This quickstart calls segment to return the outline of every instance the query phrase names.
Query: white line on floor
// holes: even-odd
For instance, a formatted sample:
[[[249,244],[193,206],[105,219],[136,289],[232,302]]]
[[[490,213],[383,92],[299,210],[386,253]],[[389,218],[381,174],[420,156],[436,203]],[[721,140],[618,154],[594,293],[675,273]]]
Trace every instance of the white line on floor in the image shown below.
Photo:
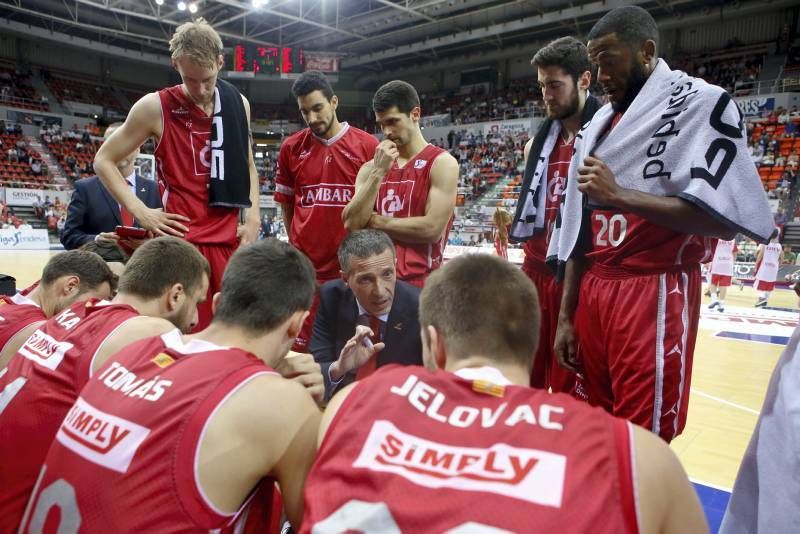
[[[730,406],[755,415],[757,416],[761,413],[758,411],[742,405],[728,401],[724,399],[705,393],[694,388],[691,388],[691,393],[716,401],[722,404]]]

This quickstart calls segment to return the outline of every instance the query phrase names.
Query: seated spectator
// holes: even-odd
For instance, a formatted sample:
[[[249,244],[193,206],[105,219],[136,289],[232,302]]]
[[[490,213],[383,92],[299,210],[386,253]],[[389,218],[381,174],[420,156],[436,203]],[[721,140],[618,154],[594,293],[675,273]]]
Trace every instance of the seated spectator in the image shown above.
[[[17,228],[20,230],[32,230],[33,228],[26,220],[22,219],[21,218],[19,226]]]
[[[760,144],[755,144],[751,146],[751,154],[754,162],[757,166],[761,164],[764,154],[764,150]]]
[[[783,167],[785,166],[787,161],[785,157],[781,154],[778,154],[775,158],[775,166],[779,167]]]
[[[9,148],[7,151],[7,155],[9,162],[15,162],[13,163],[19,162],[19,156],[17,151],[16,148]]]
[[[795,148],[790,153],[786,160],[786,165],[793,169],[797,169],[798,165],[800,165],[800,156]]]
[[[42,171],[41,164],[38,160],[34,160],[31,164],[31,170],[32,174],[36,176],[40,176],[42,175]]]
[[[770,139],[767,145],[767,149],[765,150],[775,153],[779,152],[780,148],[780,144],[778,139],[773,136],[775,135],[770,135]]]
[[[778,111],[779,112],[777,120],[778,124],[785,124],[790,121],[790,115],[788,110],[781,107]]]
[[[8,216],[2,225],[2,229],[11,229],[15,228],[14,222],[12,216]]]
[[[766,124],[770,125],[774,125],[778,123],[778,115],[777,111],[773,110],[768,114],[766,120]]]
[[[761,163],[762,166],[774,166],[775,164],[775,157],[773,152],[769,151],[764,157]]]

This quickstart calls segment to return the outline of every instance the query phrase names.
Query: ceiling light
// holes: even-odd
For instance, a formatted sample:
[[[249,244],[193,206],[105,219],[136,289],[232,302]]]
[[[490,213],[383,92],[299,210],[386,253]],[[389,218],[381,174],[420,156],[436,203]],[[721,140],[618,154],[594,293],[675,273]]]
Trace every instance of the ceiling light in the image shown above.
[[[252,5],[254,8],[258,8],[268,4],[268,0],[252,0]]]
[[[159,6],[164,4],[164,0],[155,0],[156,4],[159,5]]]
[[[188,9],[190,13],[195,14],[193,13],[197,13],[198,9],[197,3],[192,3],[188,5]]]
[[[182,11],[186,10],[187,6],[185,2],[184,1],[180,1],[177,5],[178,10]]]

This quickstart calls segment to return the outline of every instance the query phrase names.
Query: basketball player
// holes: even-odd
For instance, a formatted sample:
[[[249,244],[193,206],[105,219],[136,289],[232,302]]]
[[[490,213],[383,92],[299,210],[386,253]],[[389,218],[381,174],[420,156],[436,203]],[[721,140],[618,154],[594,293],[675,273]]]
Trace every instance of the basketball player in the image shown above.
[[[708,291],[711,297],[711,303],[707,309],[716,309],[720,312],[724,312],[725,299],[728,287],[730,287],[732,283],[735,261],[735,256],[738,249],[735,239],[729,240],[720,240],[717,241],[710,271],[711,276]]]
[[[585,377],[576,387],[576,394],[612,413],[651,430],[669,442],[685,428],[693,356],[699,319],[701,280],[699,267],[711,254],[711,236],[731,240],[737,232],[695,205],[677,196],[661,196],[621,188],[605,162],[589,156],[577,170],[578,187],[596,206],[608,206],[590,213],[589,243],[583,242],[584,257],[573,257],[567,264],[555,346],[559,363]],[[657,65],[658,28],[651,15],[637,6],[627,6],[612,10],[599,20],[589,33],[588,50],[591,61],[598,66],[598,81],[604,89],[617,116],[611,123],[611,130],[638,95]]]
[[[3,369],[22,344],[42,322],[57,314],[77,300],[84,300],[92,298],[109,298],[116,286],[116,277],[99,255],[85,251],[70,251],[52,256],[44,268],[40,280],[28,293],[20,292],[13,296],[0,296],[0,370]],[[0,376],[6,372],[2,370]]]
[[[209,202],[209,185],[211,177],[211,163],[218,160],[211,146],[212,116],[214,112],[218,74],[224,63],[222,42],[217,32],[201,18],[178,26],[170,42],[172,65],[179,73],[184,83],[146,95],[133,105],[125,122],[99,149],[95,158],[95,171],[115,199],[130,212],[139,225],[157,235],[172,235],[183,237],[198,248],[211,265],[211,275],[207,299],[199,309],[198,331],[210,322],[211,296],[218,291],[225,265],[239,243],[246,244],[256,240],[260,229],[258,179],[250,144],[246,147],[251,209],[247,210],[244,225],[238,226],[239,209],[231,207],[210,207]],[[158,179],[163,190],[162,201],[165,210],[147,208],[131,191],[115,165],[151,137],[155,138]],[[246,98],[241,96],[249,131],[250,107]]]
[[[319,432],[320,450],[306,485],[303,532],[501,532],[694,533],[707,532],[702,510],[678,459],[661,440],[639,427],[566,396],[527,387],[539,336],[539,311],[535,287],[516,267],[494,256],[481,254],[456,257],[430,277],[421,295],[420,314],[425,367],[386,367],[339,393],[328,406]]]
[[[547,158],[546,176],[542,184],[546,195],[544,220],[545,228],[526,241],[523,246],[524,255],[523,270],[537,288],[542,313],[539,349],[531,377],[531,386],[568,393],[575,382],[571,372],[558,365],[553,352],[555,334],[561,299],[561,285],[556,283],[553,271],[545,262],[550,237],[563,196],[576,133],[582,125],[589,121],[601,103],[587,92],[591,82],[591,66],[585,44],[572,37],[563,37],[550,43],[538,51],[531,61],[537,72],[539,86],[542,91],[547,120],[525,146],[524,153],[526,162],[535,143],[536,147],[533,158]],[[547,136],[554,129],[557,137],[549,153],[542,153]]]
[[[162,237],[144,243],[132,256],[119,282],[119,291],[111,302],[92,300],[75,303],[39,327],[24,343],[9,363],[6,374],[0,378],[3,401],[0,405],[0,458],[7,459],[4,468],[0,470],[0,525],[18,525],[48,450],[59,425],[87,381],[108,358],[130,343],[172,330],[176,327],[189,331],[197,321],[197,303],[206,296],[209,267],[204,257],[189,243],[174,237]]]
[[[221,295],[216,295],[214,321],[205,331],[185,337],[177,330],[138,342],[123,350],[90,379],[59,428],[45,462],[20,531],[37,533],[46,522],[64,531],[109,532],[200,532],[224,527],[236,521],[256,520],[255,531],[265,532],[270,519],[245,510],[252,494],[257,505],[274,490],[274,480],[278,481],[289,520],[299,528],[303,512],[302,487],[313,459],[320,413],[308,393],[297,383],[282,378],[273,370],[287,352],[307,316],[315,288],[315,272],[309,261],[291,245],[269,239],[242,248],[231,258],[223,278]]]
[[[758,293],[758,300],[754,307],[766,307],[768,302],[769,296],[773,289],[777,278],[779,266],[783,261],[783,251],[779,241],[779,234],[776,234],[768,245],[759,245],[756,256],[756,271],[754,288]]]
[[[427,142],[422,135],[419,124],[421,113],[419,97],[414,87],[403,81],[396,80],[387,83],[378,89],[373,98],[373,108],[376,120],[381,126],[385,139],[378,145],[373,158],[360,169],[356,180],[355,195],[343,212],[344,225],[350,231],[365,228],[372,228],[386,232],[395,242],[397,253],[397,278],[421,287],[429,273],[441,265],[449,231],[453,221],[459,169],[457,161],[445,150]]]
[[[315,267],[318,286],[339,277],[340,270],[337,258],[338,247],[345,234],[341,213],[353,195],[356,176],[360,167],[373,156],[378,142],[375,137],[346,123],[339,123],[336,113],[338,99],[326,77],[319,71],[309,71],[301,75],[291,88],[301,114],[308,127],[288,137],[283,143],[279,153],[275,200],[280,203],[289,242],[308,257]],[[310,338],[318,301],[316,296],[310,315],[294,345],[292,350],[305,352]]]

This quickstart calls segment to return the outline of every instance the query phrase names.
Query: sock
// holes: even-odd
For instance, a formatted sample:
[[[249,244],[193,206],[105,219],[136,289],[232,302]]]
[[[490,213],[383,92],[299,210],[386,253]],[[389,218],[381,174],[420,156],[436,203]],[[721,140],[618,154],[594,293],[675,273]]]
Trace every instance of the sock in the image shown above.
[[[712,304],[718,302],[718,295],[716,292],[712,292],[711,295],[711,302]]]
[[[759,292],[758,293],[758,298],[761,300],[767,300],[769,296],[769,292],[761,291]]]
[[[724,300],[719,300],[719,308],[724,308],[725,302]]]

